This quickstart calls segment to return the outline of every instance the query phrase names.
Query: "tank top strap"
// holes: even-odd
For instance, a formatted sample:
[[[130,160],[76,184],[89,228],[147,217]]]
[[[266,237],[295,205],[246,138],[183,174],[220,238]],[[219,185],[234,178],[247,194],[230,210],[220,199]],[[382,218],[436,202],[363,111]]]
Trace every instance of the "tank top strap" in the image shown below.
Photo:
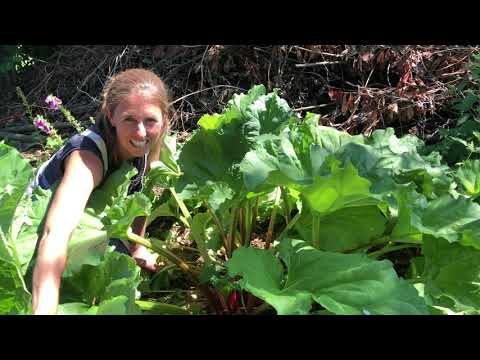
[[[93,131],[89,129],[88,129],[83,132],[80,134],[87,137],[94,141],[98,148],[101,153],[103,162],[103,171],[104,177],[107,173],[108,169],[108,157],[106,144],[104,140],[100,135]]]

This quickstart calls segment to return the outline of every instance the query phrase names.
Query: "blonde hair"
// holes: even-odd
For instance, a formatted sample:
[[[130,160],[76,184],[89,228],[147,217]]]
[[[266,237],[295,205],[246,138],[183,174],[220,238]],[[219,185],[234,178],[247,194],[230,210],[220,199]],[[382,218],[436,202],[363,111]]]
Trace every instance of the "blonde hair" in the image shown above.
[[[116,130],[111,124],[109,119],[119,104],[134,91],[144,91],[149,93],[149,95],[162,111],[164,124],[163,130],[156,143],[152,144],[151,150],[148,157],[148,164],[158,159],[163,138],[168,131],[169,114],[170,108],[170,99],[166,85],[156,74],[151,71],[144,69],[129,69],[115,75],[109,79],[105,85],[101,95],[102,99],[101,107],[96,119],[96,126],[105,139],[109,156],[109,162],[115,166],[119,163],[116,150],[117,139]]]

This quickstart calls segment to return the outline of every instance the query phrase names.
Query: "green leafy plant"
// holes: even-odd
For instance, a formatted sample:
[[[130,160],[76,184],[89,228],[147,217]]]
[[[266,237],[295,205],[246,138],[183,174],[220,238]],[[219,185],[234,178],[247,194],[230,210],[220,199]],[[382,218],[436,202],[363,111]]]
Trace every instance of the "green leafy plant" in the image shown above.
[[[193,313],[188,307],[157,302],[142,285],[132,259],[110,252],[106,245],[109,236],[144,245],[161,256],[167,268],[161,275],[165,281],[176,268],[189,284],[199,290],[208,304],[208,311],[221,314],[256,313],[269,310],[279,314],[426,314],[477,313],[480,308],[478,293],[480,265],[476,260],[480,253],[480,205],[476,202],[478,163],[471,159],[456,167],[447,166],[436,151],[427,155],[422,141],[410,134],[399,139],[392,129],[376,130],[371,136],[353,135],[320,125],[318,115],[308,114],[301,120],[275,92],[267,94],[263,86],[255,86],[247,93],[234,96],[221,114],[205,114],[199,121],[199,128],[185,144],[178,145],[174,136],[166,138],[160,161],[154,164],[146,180],[143,193],[127,195],[129,180],[136,172],[128,163],[117,170],[92,194],[80,224],[71,239],[61,308],[62,313],[138,313],[142,311],[162,311],[174,313]],[[47,191],[37,189],[31,197],[22,196],[19,187],[2,195],[9,206],[2,220],[5,243],[16,245],[5,257],[9,264],[4,273],[11,280],[5,287],[7,313],[26,311],[28,292],[21,281],[35,260],[34,251],[43,216],[54,189]],[[194,251],[190,258],[178,253],[169,241],[153,237],[140,237],[132,233],[132,222],[138,216],[146,216],[151,227],[163,218],[175,219],[177,225],[186,230]],[[403,269],[395,264],[395,256],[403,255],[410,265]],[[19,156],[13,149],[3,144],[6,153]],[[144,289],[147,300],[138,297],[138,289]],[[31,176],[27,167],[24,178]]]
[[[33,55],[28,47],[26,47],[23,45],[0,45],[0,76],[13,71],[18,72],[34,64],[34,60],[31,55]]]
[[[456,118],[453,127],[446,129],[438,129],[442,140],[436,144],[431,146],[431,150],[440,152],[447,162],[452,165],[472,157],[477,160],[480,147],[480,124],[479,120],[480,110],[480,54],[474,54],[470,62],[468,72],[469,76],[457,86],[451,89],[453,98],[451,106]]]

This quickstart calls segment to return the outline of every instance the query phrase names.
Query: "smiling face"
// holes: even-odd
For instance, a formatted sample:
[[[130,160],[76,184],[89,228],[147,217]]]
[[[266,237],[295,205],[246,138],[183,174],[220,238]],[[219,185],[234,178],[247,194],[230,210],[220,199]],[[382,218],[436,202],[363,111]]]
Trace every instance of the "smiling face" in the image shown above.
[[[116,130],[119,159],[126,160],[143,156],[159,138],[162,134],[165,128],[165,124],[162,112],[159,106],[154,102],[154,98],[150,95],[149,91],[141,90],[134,90],[120,103],[116,107],[113,113],[109,117],[112,125]]]

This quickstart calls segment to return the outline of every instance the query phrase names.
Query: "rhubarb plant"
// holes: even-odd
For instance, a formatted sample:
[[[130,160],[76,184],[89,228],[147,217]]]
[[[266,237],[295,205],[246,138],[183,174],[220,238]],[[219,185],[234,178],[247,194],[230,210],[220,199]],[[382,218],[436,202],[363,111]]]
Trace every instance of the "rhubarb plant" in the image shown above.
[[[200,290],[208,304],[208,312],[225,313],[326,314],[376,315],[381,314],[476,314],[480,308],[480,298],[476,296],[480,272],[480,206],[477,202],[479,167],[476,161],[466,161],[453,168],[445,164],[438,153],[425,151],[422,141],[411,135],[397,137],[392,129],[375,130],[371,136],[353,135],[322,125],[318,115],[308,113],[301,119],[276,92],[268,93],[260,84],[244,94],[234,95],[221,114],[205,114],[198,122],[198,128],[184,144],[178,144],[174,135],[166,137],[159,161],[152,164],[142,193],[127,195],[128,184],[135,171],[128,163],[118,169],[92,194],[81,221],[70,242],[67,269],[63,278],[61,314],[137,314],[155,309],[170,313],[190,313],[188,309],[160,303],[149,303],[140,292],[140,272],[130,257],[112,252],[107,243],[113,237],[141,244],[158,253],[169,269],[177,269],[190,285]],[[35,260],[35,249],[43,218],[54,190],[44,191],[38,188],[30,197],[22,193],[34,172],[11,147],[0,143],[0,165],[8,171],[0,177],[2,209],[0,216],[1,237],[0,310],[3,314],[29,312],[29,275]],[[147,235],[154,225],[168,218],[187,232],[196,255],[194,260],[182,257],[167,240]],[[139,216],[146,217],[149,227],[145,239],[132,233],[132,222]],[[4,166],[13,159],[14,167]],[[408,265],[399,266],[398,258]]]

